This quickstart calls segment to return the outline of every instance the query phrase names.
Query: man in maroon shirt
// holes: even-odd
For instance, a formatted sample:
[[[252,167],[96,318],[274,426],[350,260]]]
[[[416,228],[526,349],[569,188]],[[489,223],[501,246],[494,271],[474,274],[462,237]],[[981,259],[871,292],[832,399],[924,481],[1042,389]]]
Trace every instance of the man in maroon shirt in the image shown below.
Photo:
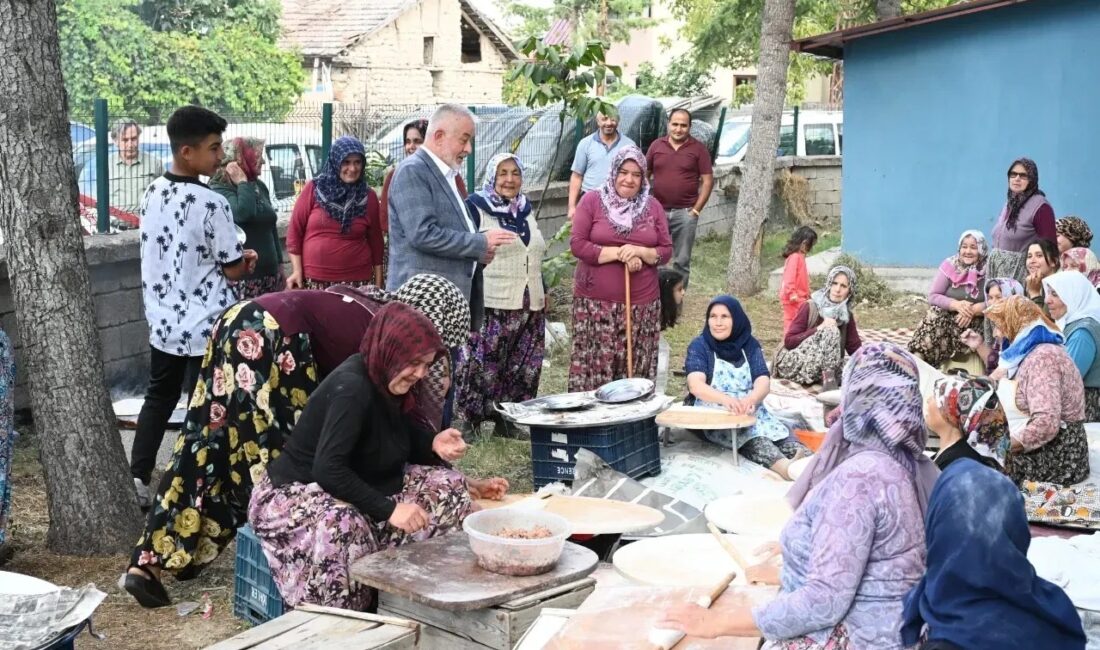
[[[710,153],[704,145],[690,135],[692,115],[687,109],[674,109],[670,114],[668,125],[668,135],[657,139],[651,144],[646,157],[651,180],[653,194],[665,209],[674,246],[672,264],[675,269],[684,274],[686,287],[698,218],[710,196],[714,183]]]

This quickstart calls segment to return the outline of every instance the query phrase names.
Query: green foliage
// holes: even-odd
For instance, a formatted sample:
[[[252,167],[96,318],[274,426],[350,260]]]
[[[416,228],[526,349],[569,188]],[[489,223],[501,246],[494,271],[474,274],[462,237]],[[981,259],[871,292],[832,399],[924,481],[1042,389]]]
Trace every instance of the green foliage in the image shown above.
[[[281,6],[278,0],[140,0],[131,8],[150,28],[160,32],[180,32],[189,34],[204,35],[211,33],[220,26],[230,25],[255,31],[268,40],[274,41],[279,35],[279,20]]]
[[[556,244],[564,244],[565,250],[543,261],[541,270],[544,284],[548,289],[558,286],[561,282],[572,274],[576,261],[569,247],[569,242],[571,235],[571,221],[566,221],[547,244],[548,248],[552,247]]]
[[[755,85],[751,83],[738,84],[735,89],[732,105],[735,107],[740,107],[747,104],[752,104],[755,98]]]
[[[549,6],[536,6],[522,0],[506,0],[500,4],[504,14],[519,25],[514,31],[519,38],[542,37],[552,24],[563,17],[572,25],[574,45],[593,40],[608,40],[613,43],[629,41],[631,30],[653,26],[657,22],[643,16],[651,0],[556,0]],[[603,5],[605,1],[607,6],[607,22],[603,23]]]
[[[374,150],[368,152],[366,158],[364,166],[364,173],[368,186],[379,191],[384,183],[385,176],[394,163],[390,157],[380,151]]]
[[[888,306],[894,303],[898,294],[888,286],[886,282],[869,267],[865,266],[859,259],[847,253],[842,253],[833,264],[850,267],[856,276],[855,305]],[[825,276],[816,276],[810,279],[812,287],[819,287],[824,286]],[[824,250],[819,242],[819,249]]]
[[[650,62],[640,64],[637,75],[637,93],[655,97],[692,97],[706,94],[714,80],[713,76],[709,69],[698,66],[690,55],[685,54],[672,59],[664,73],[657,73]]]
[[[300,95],[305,73],[296,54],[279,49],[273,39],[260,34],[253,23],[209,25],[203,35],[174,31],[156,31],[139,18],[136,0],[65,0],[58,4],[58,24],[63,71],[71,108],[90,108],[95,98],[106,98],[112,112],[150,123],[161,122],[167,117],[163,113],[183,104],[196,103],[227,112],[265,113],[277,118],[289,110]]]

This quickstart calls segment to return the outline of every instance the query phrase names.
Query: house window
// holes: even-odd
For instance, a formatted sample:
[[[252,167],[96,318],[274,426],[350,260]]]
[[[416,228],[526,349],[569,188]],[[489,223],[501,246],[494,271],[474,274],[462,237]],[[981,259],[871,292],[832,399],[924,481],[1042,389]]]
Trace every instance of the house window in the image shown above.
[[[807,155],[836,155],[836,150],[834,133],[832,124],[809,124],[804,127],[805,149]]]
[[[460,26],[461,28],[461,61],[464,63],[475,63],[482,61],[481,42],[481,35],[468,21],[465,17],[462,17]]]
[[[423,38],[423,64],[426,66],[434,66],[434,37],[428,36]]]

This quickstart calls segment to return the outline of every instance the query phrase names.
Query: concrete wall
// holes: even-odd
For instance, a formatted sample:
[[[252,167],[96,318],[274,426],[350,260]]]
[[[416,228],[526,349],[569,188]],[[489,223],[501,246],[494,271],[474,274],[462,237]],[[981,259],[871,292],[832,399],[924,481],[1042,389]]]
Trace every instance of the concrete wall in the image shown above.
[[[468,63],[461,62],[461,9],[457,0],[423,0],[412,7],[397,19],[351,48],[346,55],[334,62],[332,73],[335,99],[340,102],[382,104],[429,104],[451,102],[470,104],[501,103],[502,77],[508,65],[491,41],[483,35],[480,39],[481,61]],[[424,37],[434,38],[432,62],[425,63]]]
[[[1013,158],[1032,157],[1039,166],[1041,183],[1058,216],[1078,214],[1100,229],[1100,185],[1095,180],[1093,165],[1100,126],[1093,113],[1100,100],[1100,61],[1100,3],[1093,0],[1048,0],[1015,5],[858,40],[845,47],[844,250],[874,264],[934,266],[953,251],[960,231],[975,227],[989,234],[1005,200],[1007,170]]]

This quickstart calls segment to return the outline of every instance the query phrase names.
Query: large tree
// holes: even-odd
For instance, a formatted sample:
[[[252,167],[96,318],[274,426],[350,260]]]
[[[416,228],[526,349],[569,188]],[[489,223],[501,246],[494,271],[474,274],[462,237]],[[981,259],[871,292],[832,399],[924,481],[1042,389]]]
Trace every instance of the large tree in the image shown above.
[[[59,48],[54,0],[0,0],[0,85],[11,90],[0,105],[0,228],[5,236],[7,266],[15,304],[16,322],[22,344],[21,359],[30,381],[31,403],[46,482],[50,522],[48,545],[55,551],[77,554],[112,553],[129,548],[137,538],[141,520],[133,486],[106,388],[84,244],[77,214],[77,198]]]
[[[738,198],[732,237],[727,277],[728,289],[735,295],[747,295],[755,292],[760,263],[760,246],[762,227],[771,207],[775,157],[779,142],[780,123],[786,94],[789,48],[795,13],[795,0],[764,0],[761,15],[760,41],[755,98],[752,113],[751,135],[742,172],[743,179]]]

